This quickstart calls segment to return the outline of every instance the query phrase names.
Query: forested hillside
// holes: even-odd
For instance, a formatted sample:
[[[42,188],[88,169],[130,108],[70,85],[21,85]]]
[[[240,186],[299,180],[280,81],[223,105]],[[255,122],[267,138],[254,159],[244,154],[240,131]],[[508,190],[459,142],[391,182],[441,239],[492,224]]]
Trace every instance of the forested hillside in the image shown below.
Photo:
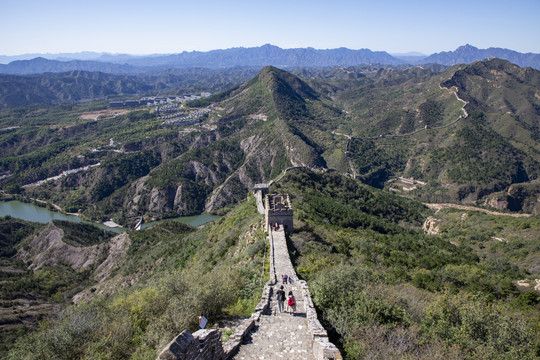
[[[450,210],[441,211],[432,218],[438,227],[439,235],[426,235],[419,225],[425,218],[427,210],[418,203],[371,189],[356,181],[333,174],[321,175],[303,171],[290,172],[273,190],[291,194],[296,217],[295,232],[290,239],[290,252],[294,256],[297,273],[308,281],[313,299],[325,323],[347,359],[388,358],[508,359],[513,358],[534,359],[540,355],[539,331],[540,297],[530,286],[539,275],[538,251],[540,227],[538,217],[528,219],[502,218],[479,213]],[[521,279],[526,286],[517,286]]]
[[[53,202],[68,211],[80,212],[89,219],[101,221],[112,218],[119,223],[132,227],[140,218],[155,219],[195,214],[205,211],[221,213],[244,197],[253,184],[276,178],[288,166],[304,166],[321,169],[332,169],[355,176],[368,184],[432,202],[457,202],[495,205],[510,210],[534,212],[539,164],[537,133],[538,121],[538,71],[520,68],[505,61],[495,59],[461,67],[442,69],[413,67],[402,70],[388,68],[366,67],[303,71],[304,80],[283,70],[267,66],[249,81],[206,99],[195,101],[181,108],[180,116],[190,116],[204,110],[190,126],[178,127],[160,119],[154,110],[107,111],[106,104],[67,105],[46,109],[22,108],[1,113],[2,129],[2,188],[27,196]],[[388,182],[399,176],[418,179],[427,184],[406,192]],[[92,168],[39,185],[30,185],[73,169],[80,169],[87,165]],[[508,194],[510,187],[524,183],[524,192]]]
[[[137,99],[142,96],[171,95],[183,95],[187,93],[206,91],[214,92],[221,91],[249,79],[255,75],[260,68],[238,68],[213,70],[200,68],[182,69],[159,69],[148,71],[138,75],[124,72],[108,73],[102,69],[98,72],[85,67],[70,71],[28,75],[0,75],[0,109],[8,109],[29,106],[34,107],[38,106],[45,107],[62,104],[69,104],[100,100],[108,100],[120,98]]]
[[[540,355],[539,331],[540,297],[533,289],[540,274],[539,260],[540,224],[537,217],[525,218],[502,217],[460,210],[431,211],[418,202],[364,185],[360,181],[332,172],[328,173],[297,169],[290,171],[271,188],[272,192],[290,194],[294,212],[294,232],[289,239],[289,250],[299,276],[307,281],[315,304],[333,341],[339,345],[345,359],[414,357],[419,359],[446,358],[504,359],[513,358],[534,359]],[[85,269],[63,263],[65,273],[84,278],[75,292],[61,286],[50,290],[57,305],[57,315],[17,341],[10,351],[7,359],[34,359],[45,353],[47,357],[63,359],[103,357],[153,359],[167,342],[184,329],[194,329],[198,313],[207,314],[212,324],[233,316],[250,314],[258,301],[268,268],[262,271],[266,248],[261,216],[257,212],[254,199],[250,197],[217,221],[196,230],[172,220],[146,230],[135,231],[89,243],[83,240],[90,229],[58,223],[48,225],[35,232],[33,224],[17,225],[9,218],[1,222],[21,234],[11,246],[14,250],[4,256],[4,261],[13,261],[26,253],[34,255],[19,266],[39,267],[39,246],[48,231],[61,228],[64,234],[59,240],[67,250],[69,245],[87,252],[96,246],[111,246],[102,259]],[[77,295],[72,299],[79,305],[63,307],[66,290]],[[42,270],[29,270],[26,275],[50,277]],[[431,234],[425,235],[427,219]],[[76,233],[79,241],[70,240]]]

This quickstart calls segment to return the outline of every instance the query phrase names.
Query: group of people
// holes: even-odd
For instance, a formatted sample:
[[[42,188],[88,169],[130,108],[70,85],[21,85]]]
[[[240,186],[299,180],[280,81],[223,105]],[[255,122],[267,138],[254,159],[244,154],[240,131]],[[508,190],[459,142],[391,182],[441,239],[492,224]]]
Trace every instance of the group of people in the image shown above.
[[[287,283],[291,284],[293,283],[293,279],[285,274],[282,277],[282,284],[279,289],[276,293],[276,300],[277,298],[279,312],[283,312],[285,305],[285,301],[287,301],[287,307],[285,311],[291,314],[296,313],[296,303],[295,298],[291,289],[288,294],[286,298],[284,287]]]
[[[287,275],[288,274],[283,274],[282,277],[282,284],[284,285],[288,283],[291,284],[293,284],[293,278]]]
[[[276,297],[277,299],[279,312],[283,312],[286,298],[285,294],[284,287],[285,286],[281,285],[279,290],[276,293]],[[287,299],[287,307],[285,311],[290,313],[288,314],[292,314],[296,312],[296,303],[295,298],[292,291],[289,291]]]

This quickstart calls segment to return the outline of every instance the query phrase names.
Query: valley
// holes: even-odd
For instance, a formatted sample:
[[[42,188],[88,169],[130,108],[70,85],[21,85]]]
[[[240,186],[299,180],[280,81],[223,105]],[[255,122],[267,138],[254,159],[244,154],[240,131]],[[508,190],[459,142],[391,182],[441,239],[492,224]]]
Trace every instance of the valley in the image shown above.
[[[127,229],[121,235],[89,224],[54,220],[44,225],[7,216],[0,218],[0,263],[2,355],[9,359],[35,359],[38,353],[50,358],[155,359],[159,351],[181,331],[197,329],[197,316],[203,314],[215,328],[221,321],[249,317],[260,298],[268,273],[266,232],[252,192],[256,184],[268,184],[272,193],[289,195],[294,209],[294,232],[285,239],[296,274],[309,285],[315,307],[328,334],[346,359],[380,358],[533,359],[540,355],[540,297],[534,285],[540,277],[540,142],[540,72],[498,58],[459,65],[391,66],[364,65],[280,70],[275,67],[183,71],[176,75],[115,75],[80,71],[72,74],[33,75],[9,80],[20,95],[0,111],[0,185],[4,200],[36,201],[74,214],[91,223],[111,221]],[[145,106],[118,109],[110,106],[110,98],[189,92],[214,95],[170,104],[161,111]],[[192,227],[173,219],[210,213],[214,221]],[[141,219],[153,226],[134,231]],[[32,94],[46,94],[28,106]],[[89,95],[96,96],[91,102],[77,102]],[[63,104],[63,92],[72,93]]]

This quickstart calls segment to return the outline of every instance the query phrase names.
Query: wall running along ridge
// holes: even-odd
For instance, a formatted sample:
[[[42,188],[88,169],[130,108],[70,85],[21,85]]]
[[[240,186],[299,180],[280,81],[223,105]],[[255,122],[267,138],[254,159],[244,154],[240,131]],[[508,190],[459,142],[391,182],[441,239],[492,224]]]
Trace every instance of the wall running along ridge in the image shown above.
[[[301,287],[307,319],[308,331],[312,338],[313,357],[317,360],[334,360],[343,359],[336,346],[329,341],[327,332],[319,322],[314,305],[312,301],[307,283],[303,280],[299,280],[289,257],[284,229],[282,223],[277,231],[269,230],[270,252],[270,279],[265,285],[262,292],[261,300],[250,317],[242,322],[236,329],[234,334],[230,336],[228,341],[222,345],[222,335],[220,329],[207,329],[199,330],[192,334],[186,329],[169,343],[158,356],[156,360],[222,360],[229,359],[236,354],[246,336],[255,328],[255,324],[259,322],[263,314],[269,309],[271,298],[273,294],[273,288],[278,282],[276,271],[276,262],[275,253],[279,254],[284,258],[280,259],[281,264],[285,263],[287,273],[297,280]]]

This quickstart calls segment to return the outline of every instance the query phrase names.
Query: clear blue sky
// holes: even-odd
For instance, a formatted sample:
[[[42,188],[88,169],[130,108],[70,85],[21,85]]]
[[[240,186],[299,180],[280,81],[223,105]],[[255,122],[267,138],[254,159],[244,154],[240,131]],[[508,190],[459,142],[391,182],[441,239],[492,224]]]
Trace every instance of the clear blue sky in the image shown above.
[[[0,55],[12,55],[28,53],[54,53],[88,51],[140,54],[163,53],[259,46],[268,43],[284,48],[309,47],[320,49],[343,47],[354,49],[366,48],[394,53],[417,51],[427,54],[453,50],[467,43],[480,48],[501,47],[523,52],[540,53],[540,0],[456,0],[452,1],[426,0],[332,0],[328,1],[310,0],[227,0],[158,1],[120,0],[0,0]]]

